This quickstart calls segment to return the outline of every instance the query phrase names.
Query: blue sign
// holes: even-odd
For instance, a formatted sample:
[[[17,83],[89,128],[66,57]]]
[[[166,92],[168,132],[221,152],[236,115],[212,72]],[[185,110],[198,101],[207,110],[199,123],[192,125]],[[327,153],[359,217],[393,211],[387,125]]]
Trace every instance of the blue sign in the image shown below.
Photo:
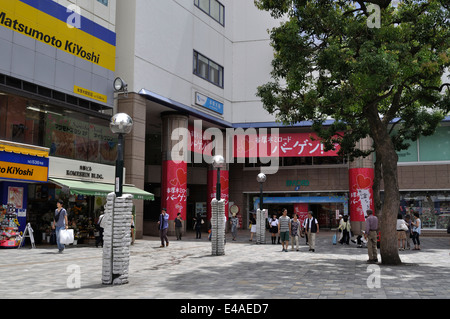
[[[197,92],[196,93],[196,100],[195,102],[196,104],[223,115],[224,111],[224,104],[208,97]]]

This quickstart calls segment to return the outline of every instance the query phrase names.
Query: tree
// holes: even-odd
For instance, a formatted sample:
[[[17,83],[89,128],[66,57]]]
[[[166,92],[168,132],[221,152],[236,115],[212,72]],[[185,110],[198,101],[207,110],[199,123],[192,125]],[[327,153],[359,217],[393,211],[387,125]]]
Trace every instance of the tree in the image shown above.
[[[313,121],[313,128],[324,141],[328,150],[337,141],[341,147],[341,154],[352,158],[376,153],[376,175],[383,179],[385,193],[380,221],[381,239],[381,255],[383,264],[401,264],[398,253],[396,236],[396,220],[399,207],[399,193],[397,171],[398,157],[396,151],[408,148],[407,140],[415,141],[421,135],[431,135],[450,110],[450,83],[443,83],[443,74],[450,65],[450,35],[449,6],[446,0],[405,0],[394,3],[388,0],[356,1],[332,0],[255,0],[256,7],[270,12],[273,17],[282,21],[281,25],[269,31],[274,52],[272,81],[259,87],[257,95],[261,98],[265,108],[287,125],[306,120]],[[368,136],[373,139],[373,150],[361,151],[355,147],[357,141]],[[335,123],[327,128],[322,125],[328,118],[333,118]],[[371,19],[378,19],[379,25],[373,24]]]

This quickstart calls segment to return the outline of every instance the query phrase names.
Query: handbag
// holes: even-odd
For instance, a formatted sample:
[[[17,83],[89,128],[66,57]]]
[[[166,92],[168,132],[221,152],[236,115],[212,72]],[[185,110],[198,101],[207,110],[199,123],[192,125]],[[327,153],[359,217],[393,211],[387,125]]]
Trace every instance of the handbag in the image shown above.
[[[60,237],[60,243],[66,245],[72,244],[74,241],[74,234],[73,229],[61,229],[59,239]]]
[[[402,229],[400,230],[407,231],[408,231],[408,229],[407,225],[403,223],[404,224],[401,224],[400,228]]]

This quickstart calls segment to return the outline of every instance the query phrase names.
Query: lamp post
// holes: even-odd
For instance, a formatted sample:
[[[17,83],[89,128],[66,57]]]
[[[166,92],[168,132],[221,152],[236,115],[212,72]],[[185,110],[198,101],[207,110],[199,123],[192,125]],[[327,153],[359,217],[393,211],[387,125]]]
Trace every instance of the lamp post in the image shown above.
[[[265,174],[263,173],[261,173],[257,175],[257,180],[260,185],[260,204],[259,206],[261,211],[263,208],[263,185],[266,181],[267,178]]]
[[[216,198],[219,202],[221,199],[221,193],[220,174],[220,169],[226,167],[226,165],[224,157],[220,155],[217,155],[213,157],[213,160],[212,164],[214,168],[217,168],[217,174],[216,193]]]
[[[130,133],[132,129],[133,125],[133,121],[131,117],[127,114],[123,113],[118,113],[111,118],[110,127],[111,131],[115,134],[118,134],[118,151],[116,163],[115,186],[115,193],[117,197],[121,197],[123,188],[123,170],[124,164],[123,151],[123,147],[124,135]]]

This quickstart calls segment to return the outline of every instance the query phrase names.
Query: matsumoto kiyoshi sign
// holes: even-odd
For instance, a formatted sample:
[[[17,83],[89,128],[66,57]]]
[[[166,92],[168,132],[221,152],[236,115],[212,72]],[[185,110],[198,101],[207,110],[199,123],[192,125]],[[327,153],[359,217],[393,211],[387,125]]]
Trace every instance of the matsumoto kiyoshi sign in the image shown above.
[[[16,32],[27,36],[68,53],[113,71],[115,70],[115,52],[116,40],[115,33],[79,15],[78,18],[81,21],[79,27],[74,27],[69,24],[71,16],[76,14],[59,4],[50,0],[0,0],[0,25]]]
[[[48,175],[49,159],[45,157],[41,157],[5,152],[0,150],[0,178],[15,181],[48,182]]]

